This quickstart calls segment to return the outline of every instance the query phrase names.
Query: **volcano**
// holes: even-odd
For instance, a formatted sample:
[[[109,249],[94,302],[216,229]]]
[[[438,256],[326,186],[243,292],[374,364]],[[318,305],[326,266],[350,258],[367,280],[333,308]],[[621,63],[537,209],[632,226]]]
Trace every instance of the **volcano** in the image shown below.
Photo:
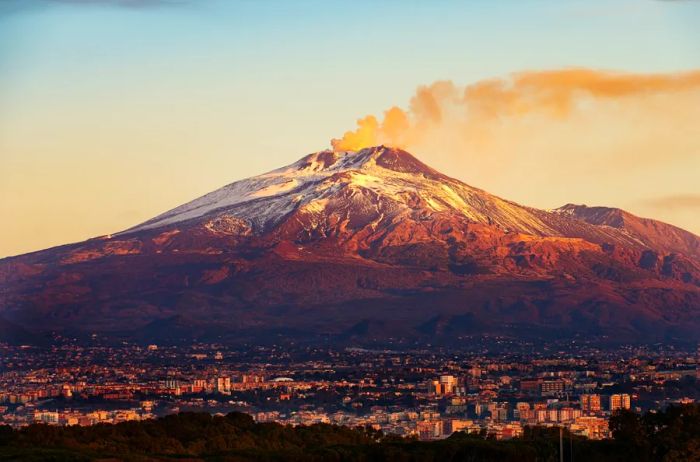
[[[324,151],[308,155],[286,167],[228,185],[120,233],[0,260],[0,326],[15,326],[0,331],[6,337],[20,329],[35,335],[47,332],[96,333],[113,337],[177,342],[204,339],[235,342],[261,342],[283,339],[332,342],[457,342],[467,337],[487,335],[541,339],[580,337],[626,341],[700,340],[700,237],[679,228],[612,208],[569,204],[549,211],[519,205],[444,175],[402,150],[380,146],[353,152]]]

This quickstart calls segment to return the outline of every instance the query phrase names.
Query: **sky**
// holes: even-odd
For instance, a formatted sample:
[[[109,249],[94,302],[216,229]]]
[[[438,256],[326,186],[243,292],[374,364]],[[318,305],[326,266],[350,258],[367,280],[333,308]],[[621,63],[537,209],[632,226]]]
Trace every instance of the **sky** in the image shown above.
[[[550,209],[570,202],[621,207],[634,213],[661,219],[700,234],[700,5],[696,0],[502,0],[498,1],[314,0],[0,0],[0,218],[0,258],[123,230],[228,183],[286,165],[308,153],[332,147],[331,141],[357,129],[357,121],[373,116],[380,131],[369,140],[399,144],[430,165],[465,182],[526,205]],[[387,110],[400,127],[388,136]]]

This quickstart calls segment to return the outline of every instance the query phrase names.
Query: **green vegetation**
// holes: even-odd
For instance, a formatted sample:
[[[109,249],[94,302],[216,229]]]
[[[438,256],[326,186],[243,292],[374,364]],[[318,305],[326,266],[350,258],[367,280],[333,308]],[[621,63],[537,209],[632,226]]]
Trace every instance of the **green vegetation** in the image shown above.
[[[386,435],[368,428],[356,429],[322,424],[309,426],[292,427],[271,423],[255,423],[249,415],[237,413],[214,417],[204,413],[183,413],[150,421],[121,423],[116,425],[103,424],[90,427],[63,427],[35,425],[16,430],[0,426],[0,459],[16,461],[111,460],[301,461],[510,461],[555,462],[559,460],[559,431],[555,428],[527,428],[522,438],[506,441],[495,441],[484,434],[472,435],[457,433],[443,441],[423,442]],[[577,461],[617,461],[653,462],[700,461],[700,404],[669,408],[664,412],[640,415],[629,412],[618,413],[610,420],[614,438],[606,441],[594,441],[565,434],[565,460],[570,460],[571,449]]]

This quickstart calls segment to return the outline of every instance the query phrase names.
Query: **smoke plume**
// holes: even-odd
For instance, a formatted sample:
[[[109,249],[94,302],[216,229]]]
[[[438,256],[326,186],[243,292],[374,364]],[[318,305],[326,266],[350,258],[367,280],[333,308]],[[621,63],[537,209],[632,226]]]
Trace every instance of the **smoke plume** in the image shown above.
[[[641,75],[606,72],[583,69],[517,73],[508,78],[486,80],[462,88],[449,81],[439,81],[427,86],[419,87],[407,110],[394,106],[386,111],[381,121],[372,115],[359,119],[355,130],[346,132],[341,139],[333,139],[331,143],[336,150],[356,150],[379,144],[408,148],[428,141],[431,136],[447,128],[458,131],[454,136],[461,138],[468,134],[484,137],[489,132],[496,132],[500,126],[518,119],[535,116],[560,120],[597,109],[596,105],[612,101],[625,102],[624,99],[652,98],[659,95],[672,95],[687,92],[697,92],[700,88],[700,71],[678,74]]]
[[[459,86],[450,81],[440,81],[418,88],[407,108],[391,107],[380,117],[369,115],[358,120],[357,127],[331,142],[334,150],[355,150],[381,144],[407,149],[438,169],[474,185],[533,206],[552,207],[573,201],[629,207],[638,213],[659,215],[658,210],[634,205],[654,195],[667,196],[697,194],[700,168],[700,70],[668,74],[635,74],[582,69],[559,70],[516,73],[508,77],[481,81],[467,86]],[[699,219],[678,223],[699,232]],[[671,209],[662,219],[674,221]]]

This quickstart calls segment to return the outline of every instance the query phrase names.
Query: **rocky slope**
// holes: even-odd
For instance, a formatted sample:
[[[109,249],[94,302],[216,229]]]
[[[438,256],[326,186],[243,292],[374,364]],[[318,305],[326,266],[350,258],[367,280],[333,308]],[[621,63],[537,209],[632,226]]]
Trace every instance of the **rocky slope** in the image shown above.
[[[286,167],[231,184],[116,235],[0,260],[0,320],[35,332],[53,330],[103,331],[118,336],[188,338],[201,337],[257,341],[280,336],[360,341],[395,339],[445,341],[487,333],[536,338],[580,335],[626,339],[700,339],[700,238],[675,227],[614,209],[568,205],[550,212],[521,206],[440,174],[404,151],[380,146],[356,152],[322,152],[311,154]]]

